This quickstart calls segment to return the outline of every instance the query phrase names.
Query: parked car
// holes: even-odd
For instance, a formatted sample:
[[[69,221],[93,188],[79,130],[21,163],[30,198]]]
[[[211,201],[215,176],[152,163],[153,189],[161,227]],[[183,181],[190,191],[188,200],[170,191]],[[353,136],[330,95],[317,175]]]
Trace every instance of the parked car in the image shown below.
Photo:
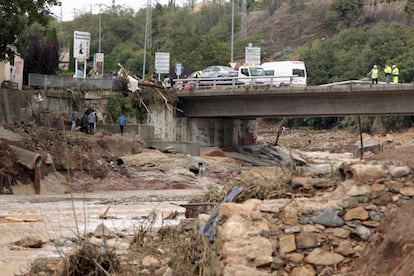
[[[202,78],[210,78],[229,77],[237,77],[238,75],[238,71],[234,70],[230,67],[217,65],[218,66],[210,66],[202,70]]]

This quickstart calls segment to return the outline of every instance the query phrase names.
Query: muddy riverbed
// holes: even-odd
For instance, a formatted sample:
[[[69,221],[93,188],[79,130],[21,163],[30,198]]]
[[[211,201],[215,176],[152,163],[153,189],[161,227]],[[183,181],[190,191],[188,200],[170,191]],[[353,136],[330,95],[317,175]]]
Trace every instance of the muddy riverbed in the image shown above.
[[[149,213],[155,212],[157,219],[153,227],[178,224],[180,220],[184,218],[185,208],[177,205],[188,202],[192,198],[202,194],[204,190],[151,190],[129,191],[115,191],[108,193],[95,192],[82,194],[40,195],[0,195],[0,226],[1,230],[0,241],[0,262],[1,276],[18,275],[28,271],[29,263],[36,258],[60,256],[73,248],[77,237],[82,237],[86,234],[94,231],[97,226],[102,223],[123,238],[118,240],[120,250],[127,248],[128,237],[132,237],[134,230],[139,229],[146,221]],[[14,242],[26,237],[31,237],[40,239],[46,243],[41,248],[27,248],[15,246]],[[106,220],[100,218],[109,207]],[[173,219],[165,219],[171,214],[177,212]]]

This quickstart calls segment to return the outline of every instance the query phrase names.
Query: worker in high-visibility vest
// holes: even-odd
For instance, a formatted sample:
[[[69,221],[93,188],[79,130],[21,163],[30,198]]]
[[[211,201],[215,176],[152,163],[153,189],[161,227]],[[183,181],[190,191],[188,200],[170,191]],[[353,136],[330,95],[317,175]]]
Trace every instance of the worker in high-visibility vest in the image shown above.
[[[398,83],[399,81],[399,70],[397,66],[395,65],[393,65],[392,68],[392,82],[394,83]]]
[[[374,65],[370,72],[369,71],[368,76],[370,75],[372,80],[372,84],[378,84],[378,80],[379,72],[377,66],[378,65]]]
[[[386,79],[386,84],[389,84],[390,83],[392,71],[391,66],[390,66],[386,64],[384,70],[385,75]]]

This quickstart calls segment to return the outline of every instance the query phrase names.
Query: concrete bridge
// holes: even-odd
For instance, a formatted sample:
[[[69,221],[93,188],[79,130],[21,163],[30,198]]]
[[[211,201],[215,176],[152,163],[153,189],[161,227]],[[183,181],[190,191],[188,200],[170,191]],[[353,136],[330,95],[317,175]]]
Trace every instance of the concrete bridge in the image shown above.
[[[316,87],[299,88],[277,87],[273,88],[259,87],[255,88],[249,87],[240,89],[202,90],[187,91],[179,92],[180,102],[179,106],[184,112],[182,116],[193,118],[249,118],[253,119],[261,117],[280,117],[284,116],[293,117],[311,117],[361,115],[391,115],[414,114],[414,84],[378,85],[341,85],[329,87],[315,86]]]
[[[198,155],[202,146],[230,147],[236,145],[246,145],[256,143],[256,118],[262,117],[299,116],[315,116],[378,115],[393,115],[414,114],[414,85],[408,84],[399,84],[395,85],[351,85],[328,87],[289,88],[249,87],[240,88],[230,87],[224,87],[220,89],[205,89],[178,92],[180,101],[178,106],[184,113],[155,106],[150,106],[146,126],[135,125],[137,132],[130,135],[138,134],[146,140],[147,145],[160,149],[167,146],[173,146],[179,151]],[[53,90],[42,90],[42,94],[46,101],[40,103],[35,101],[33,96],[37,94],[40,90],[22,91],[11,91],[0,89],[0,123],[10,123],[17,121],[31,120],[35,116],[52,111],[70,112],[71,94]],[[106,106],[109,98],[118,96],[119,92],[94,91],[83,94],[84,107],[91,106],[102,112],[106,112]],[[128,127],[132,130],[133,119]],[[151,133],[140,133],[145,129]],[[116,126],[112,129],[117,130]]]

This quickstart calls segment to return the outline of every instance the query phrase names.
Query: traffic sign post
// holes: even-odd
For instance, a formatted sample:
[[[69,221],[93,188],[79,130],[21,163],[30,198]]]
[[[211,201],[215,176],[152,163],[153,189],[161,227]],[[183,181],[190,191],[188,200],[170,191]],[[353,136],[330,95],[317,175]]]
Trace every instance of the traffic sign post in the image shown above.
[[[170,53],[168,52],[156,52],[155,55],[155,68],[156,72],[158,75],[158,81],[160,78],[160,74],[169,74],[170,60]]]
[[[237,64],[237,62],[232,62],[234,61],[230,62],[229,63],[230,67],[234,70],[236,68]]]
[[[245,47],[245,63],[248,65],[260,65],[261,63],[261,48],[259,47],[251,47],[249,44],[249,47]]]
[[[177,76],[177,78],[179,78],[183,71],[183,68],[182,63],[176,63],[175,66],[175,72]]]

